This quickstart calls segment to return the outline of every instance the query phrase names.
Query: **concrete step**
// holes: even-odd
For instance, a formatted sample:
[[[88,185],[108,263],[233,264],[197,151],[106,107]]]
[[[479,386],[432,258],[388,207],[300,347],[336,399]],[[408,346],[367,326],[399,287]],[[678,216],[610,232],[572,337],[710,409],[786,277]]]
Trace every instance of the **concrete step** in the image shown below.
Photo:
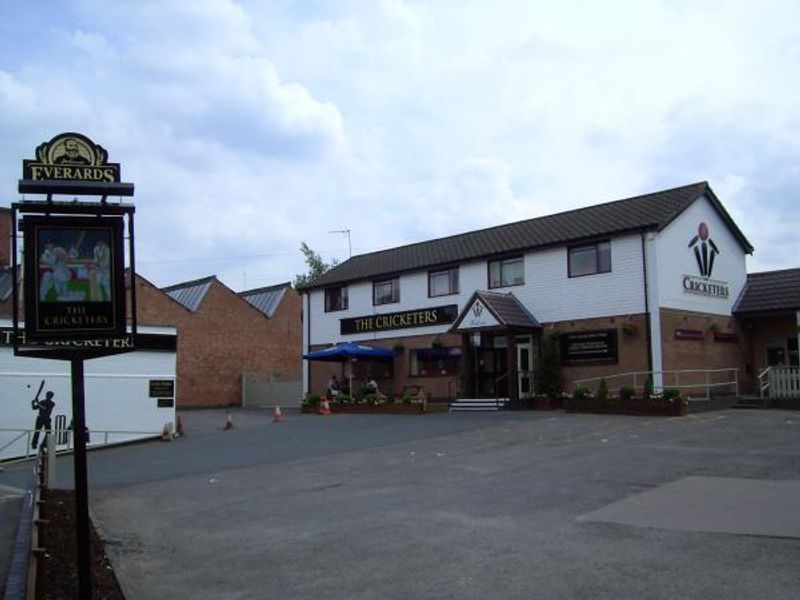
[[[473,411],[496,411],[504,407],[508,400],[507,398],[496,399],[494,398],[464,398],[456,400],[450,404],[450,412]]]

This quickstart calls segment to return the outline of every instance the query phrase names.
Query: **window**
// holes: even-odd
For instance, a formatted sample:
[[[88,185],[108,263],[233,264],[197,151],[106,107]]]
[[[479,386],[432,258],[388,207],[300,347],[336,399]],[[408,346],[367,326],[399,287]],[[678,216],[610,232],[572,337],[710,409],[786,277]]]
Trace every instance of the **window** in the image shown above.
[[[325,289],[325,311],[328,312],[339,311],[348,309],[348,289],[346,285],[341,287],[331,288]]]
[[[428,293],[429,297],[433,297],[457,294],[459,291],[459,271],[458,267],[437,271],[432,271],[428,273]]]
[[[456,375],[458,371],[461,354],[461,348],[425,348],[410,351],[410,376],[425,376]]]
[[[568,263],[569,277],[576,277],[611,272],[611,250],[609,241],[604,241],[593,244],[573,247],[568,249],[569,256]]]
[[[489,288],[495,288],[519,285],[524,285],[524,280],[523,257],[517,257],[515,258],[492,261],[489,262]]]
[[[397,278],[386,280],[373,282],[373,304],[378,305],[396,303],[400,301],[399,279]]]

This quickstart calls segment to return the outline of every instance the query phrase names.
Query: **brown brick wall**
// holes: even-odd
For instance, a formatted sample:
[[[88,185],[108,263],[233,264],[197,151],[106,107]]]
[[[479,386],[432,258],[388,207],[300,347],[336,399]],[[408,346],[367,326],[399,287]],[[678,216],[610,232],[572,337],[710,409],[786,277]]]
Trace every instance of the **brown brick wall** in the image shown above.
[[[246,371],[267,372],[279,370],[289,378],[300,378],[301,346],[300,302],[298,294],[292,289],[288,289],[281,304],[270,320],[219,281],[214,281],[197,311],[193,313],[188,311],[150,284],[140,280],[137,289],[137,314],[140,325],[173,325],[178,331],[177,374],[177,406],[183,407],[235,406],[241,404],[242,373]]]
[[[752,335],[752,354],[750,358],[750,362],[756,372],[766,367],[766,349],[769,338],[781,338],[785,339],[797,336],[796,313],[779,315],[755,317],[742,319],[742,327]]]
[[[618,362],[614,364],[562,367],[565,391],[572,392],[575,380],[607,377],[617,374],[645,371],[649,371],[646,320],[645,314],[639,314],[547,323],[543,335],[547,336],[555,332],[573,332],[612,329],[617,329],[618,347]],[[628,383],[627,379],[624,384],[619,380],[608,380],[609,386],[613,388]],[[623,324],[630,324],[636,330],[628,333],[623,332]],[[594,390],[599,382],[593,382],[588,386]]]
[[[706,314],[662,308],[660,312],[662,341],[663,371],[701,369],[717,369],[738,368],[743,391],[752,390],[752,379],[750,375],[752,362],[750,331],[746,329],[733,317]],[[703,332],[703,340],[680,340],[675,338],[675,331],[681,329]],[[732,334],[738,336],[737,342],[715,340],[714,329],[724,334]],[[705,378],[705,374],[692,376],[681,374],[681,383],[699,382]],[[673,375],[665,375],[665,385],[671,385]],[[730,377],[725,374],[720,374],[721,378]],[[720,393],[726,390],[718,388]]]

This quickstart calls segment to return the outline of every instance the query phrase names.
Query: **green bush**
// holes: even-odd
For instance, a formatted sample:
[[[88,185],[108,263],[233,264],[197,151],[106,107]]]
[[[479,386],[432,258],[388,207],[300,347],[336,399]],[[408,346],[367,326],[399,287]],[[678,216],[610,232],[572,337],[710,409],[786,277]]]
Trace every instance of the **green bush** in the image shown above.
[[[603,401],[607,400],[609,393],[609,388],[607,383],[605,379],[601,377],[598,387],[597,394],[596,396],[598,400]]]
[[[589,387],[584,385],[580,385],[575,388],[573,394],[573,398],[578,399],[584,399],[590,397],[591,391]]]
[[[552,399],[558,398],[561,394],[563,390],[563,380],[558,352],[557,344],[552,334],[550,339],[543,340],[538,364],[535,373],[536,393],[547,396]]]
[[[412,397],[410,393],[406,392],[403,396],[402,402],[404,405],[408,405],[412,404]]]
[[[307,394],[307,395],[304,401],[305,405],[312,407],[318,406],[320,402],[320,396],[317,394]]]
[[[620,390],[619,394],[621,399],[626,400],[630,400],[635,394],[635,388],[631,385],[624,385]]]
[[[676,400],[681,398],[681,393],[679,389],[675,388],[665,388],[663,392],[663,398],[669,401]]]
[[[648,375],[644,385],[643,394],[643,400],[649,400],[653,398],[654,392],[654,386],[652,376]]]
[[[369,405],[373,405],[377,404],[377,394],[371,393],[370,394],[366,394],[364,397],[364,402]]]

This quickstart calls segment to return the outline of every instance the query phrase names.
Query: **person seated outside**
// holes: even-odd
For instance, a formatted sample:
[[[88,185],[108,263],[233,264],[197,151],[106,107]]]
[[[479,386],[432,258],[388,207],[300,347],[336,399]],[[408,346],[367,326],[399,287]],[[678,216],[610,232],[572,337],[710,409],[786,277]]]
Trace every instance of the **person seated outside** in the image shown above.
[[[327,395],[331,398],[335,398],[339,396],[341,392],[341,387],[340,383],[335,374],[333,374],[328,382],[327,389]]]
[[[364,383],[364,394],[378,394],[379,390],[378,385],[374,378],[367,376]]]

